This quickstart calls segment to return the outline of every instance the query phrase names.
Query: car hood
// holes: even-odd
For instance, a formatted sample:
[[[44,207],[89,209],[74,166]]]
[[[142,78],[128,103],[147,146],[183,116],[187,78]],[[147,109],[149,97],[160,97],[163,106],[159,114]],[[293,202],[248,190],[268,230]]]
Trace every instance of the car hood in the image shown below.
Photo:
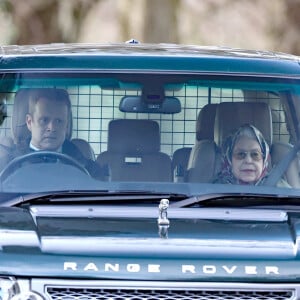
[[[55,277],[148,280],[230,281],[234,280],[255,281],[285,281],[298,280],[297,276],[300,266],[299,258],[300,213],[288,214],[282,211],[246,209],[169,209],[169,225],[158,226],[158,209],[150,207],[135,208],[99,206],[95,207],[79,206],[70,208],[69,206],[34,206],[30,210],[18,208],[1,208],[0,217],[1,250],[0,255],[1,272],[8,275],[39,277],[44,276]]]

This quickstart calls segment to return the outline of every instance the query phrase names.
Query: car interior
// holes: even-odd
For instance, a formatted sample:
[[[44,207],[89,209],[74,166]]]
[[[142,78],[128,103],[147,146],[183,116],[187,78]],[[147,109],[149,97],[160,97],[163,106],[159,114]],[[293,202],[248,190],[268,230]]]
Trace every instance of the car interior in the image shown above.
[[[117,88],[110,84],[102,85],[85,84],[58,87],[69,94],[72,104],[72,115],[69,121],[67,137],[82,153],[85,157],[96,162],[102,167],[107,167],[109,171],[107,181],[140,181],[210,183],[220,170],[222,145],[227,136],[235,129],[246,123],[255,125],[263,134],[271,149],[271,166],[275,166],[291,148],[293,143],[293,121],[287,109],[289,99],[285,92],[271,91],[262,88],[249,90],[241,85],[213,84],[206,82],[191,81],[159,84],[156,88],[157,80],[146,86],[144,78],[142,82],[119,82]],[[8,116],[1,128],[0,158],[15,145],[27,139],[30,133],[27,128],[25,120],[28,109],[28,93],[33,87],[25,86],[12,91],[8,103]],[[284,175],[292,187],[299,187],[299,160],[297,156]],[[2,160],[1,167],[7,163]],[[102,77],[102,82],[106,82]]]
[[[117,119],[109,121],[108,130],[107,150],[99,154],[96,161],[103,167],[107,166],[110,171],[110,180],[119,181],[172,181],[171,164],[171,159],[167,154],[160,151],[160,132],[158,123],[152,120]]]

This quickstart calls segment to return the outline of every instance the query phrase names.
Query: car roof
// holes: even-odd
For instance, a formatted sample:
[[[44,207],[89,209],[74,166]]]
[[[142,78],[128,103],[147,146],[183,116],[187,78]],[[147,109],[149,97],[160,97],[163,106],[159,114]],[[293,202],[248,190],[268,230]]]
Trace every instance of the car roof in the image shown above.
[[[137,72],[145,72],[158,71],[163,72],[206,73],[225,73],[251,75],[300,77],[300,57],[294,55],[276,52],[253,50],[245,50],[241,49],[224,47],[166,44],[151,44],[129,43],[107,44],[78,44],[55,44],[33,45],[17,45],[1,46],[0,53],[1,60],[0,69],[5,70],[57,69],[61,70],[76,69],[80,70],[87,69],[112,71],[131,70]]]

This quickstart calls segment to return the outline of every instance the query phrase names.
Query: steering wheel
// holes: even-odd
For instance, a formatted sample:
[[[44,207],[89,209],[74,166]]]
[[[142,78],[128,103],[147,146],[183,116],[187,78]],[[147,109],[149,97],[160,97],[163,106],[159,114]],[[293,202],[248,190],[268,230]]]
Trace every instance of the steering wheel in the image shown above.
[[[90,176],[90,175],[86,168],[81,165],[81,164],[71,157],[65,154],[59,153],[60,152],[46,151],[34,151],[36,152],[31,152],[27,154],[17,157],[10,162],[8,164],[5,168],[0,174],[0,182],[3,182],[10,174],[15,172],[19,166],[21,166],[23,163],[28,162],[32,164],[41,162],[52,163],[60,162],[66,164],[71,165],[75,167],[86,174]]]

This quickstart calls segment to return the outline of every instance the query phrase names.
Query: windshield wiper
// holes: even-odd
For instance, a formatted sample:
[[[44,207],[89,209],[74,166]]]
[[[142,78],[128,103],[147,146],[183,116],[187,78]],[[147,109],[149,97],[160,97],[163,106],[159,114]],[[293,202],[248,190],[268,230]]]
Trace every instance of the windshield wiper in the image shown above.
[[[278,205],[300,205],[300,197],[291,197],[279,195],[272,195],[250,194],[238,194],[212,194],[197,196],[190,197],[177,202],[171,204],[170,207],[180,208],[187,207],[193,207],[197,206],[201,207],[205,206],[206,207],[210,206],[211,207],[215,206],[220,207],[220,206],[233,207],[265,206],[271,205],[273,206]]]
[[[159,200],[164,198],[171,199],[176,199],[180,200],[185,199],[189,196],[181,194],[160,193],[149,191],[130,191],[132,190],[124,191],[118,191],[98,190],[96,191],[61,191],[51,192],[37,193],[21,195],[15,198],[6,201],[1,203],[2,206],[13,206],[36,203],[43,204],[51,203],[84,202],[90,201],[88,202],[123,201],[133,201],[131,202],[144,201]]]
[[[154,201],[157,203],[162,199],[168,199],[170,202],[169,208],[200,207],[218,207],[222,206],[229,207],[240,207],[278,205],[300,205],[300,198],[294,196],[274,195],[267,195],[247,193],[215,193],[191,196],[189,195],[163,192],[140,190],[114,190],[116,191],[108,190],[79,191],[62,191],[24,194],[1,202],[0,206],[15,206],[37,204],[60,204],[85,202],[86,203],[90,202],[105,204],[113,202],[139,204],[146,203],[148,204]]]

